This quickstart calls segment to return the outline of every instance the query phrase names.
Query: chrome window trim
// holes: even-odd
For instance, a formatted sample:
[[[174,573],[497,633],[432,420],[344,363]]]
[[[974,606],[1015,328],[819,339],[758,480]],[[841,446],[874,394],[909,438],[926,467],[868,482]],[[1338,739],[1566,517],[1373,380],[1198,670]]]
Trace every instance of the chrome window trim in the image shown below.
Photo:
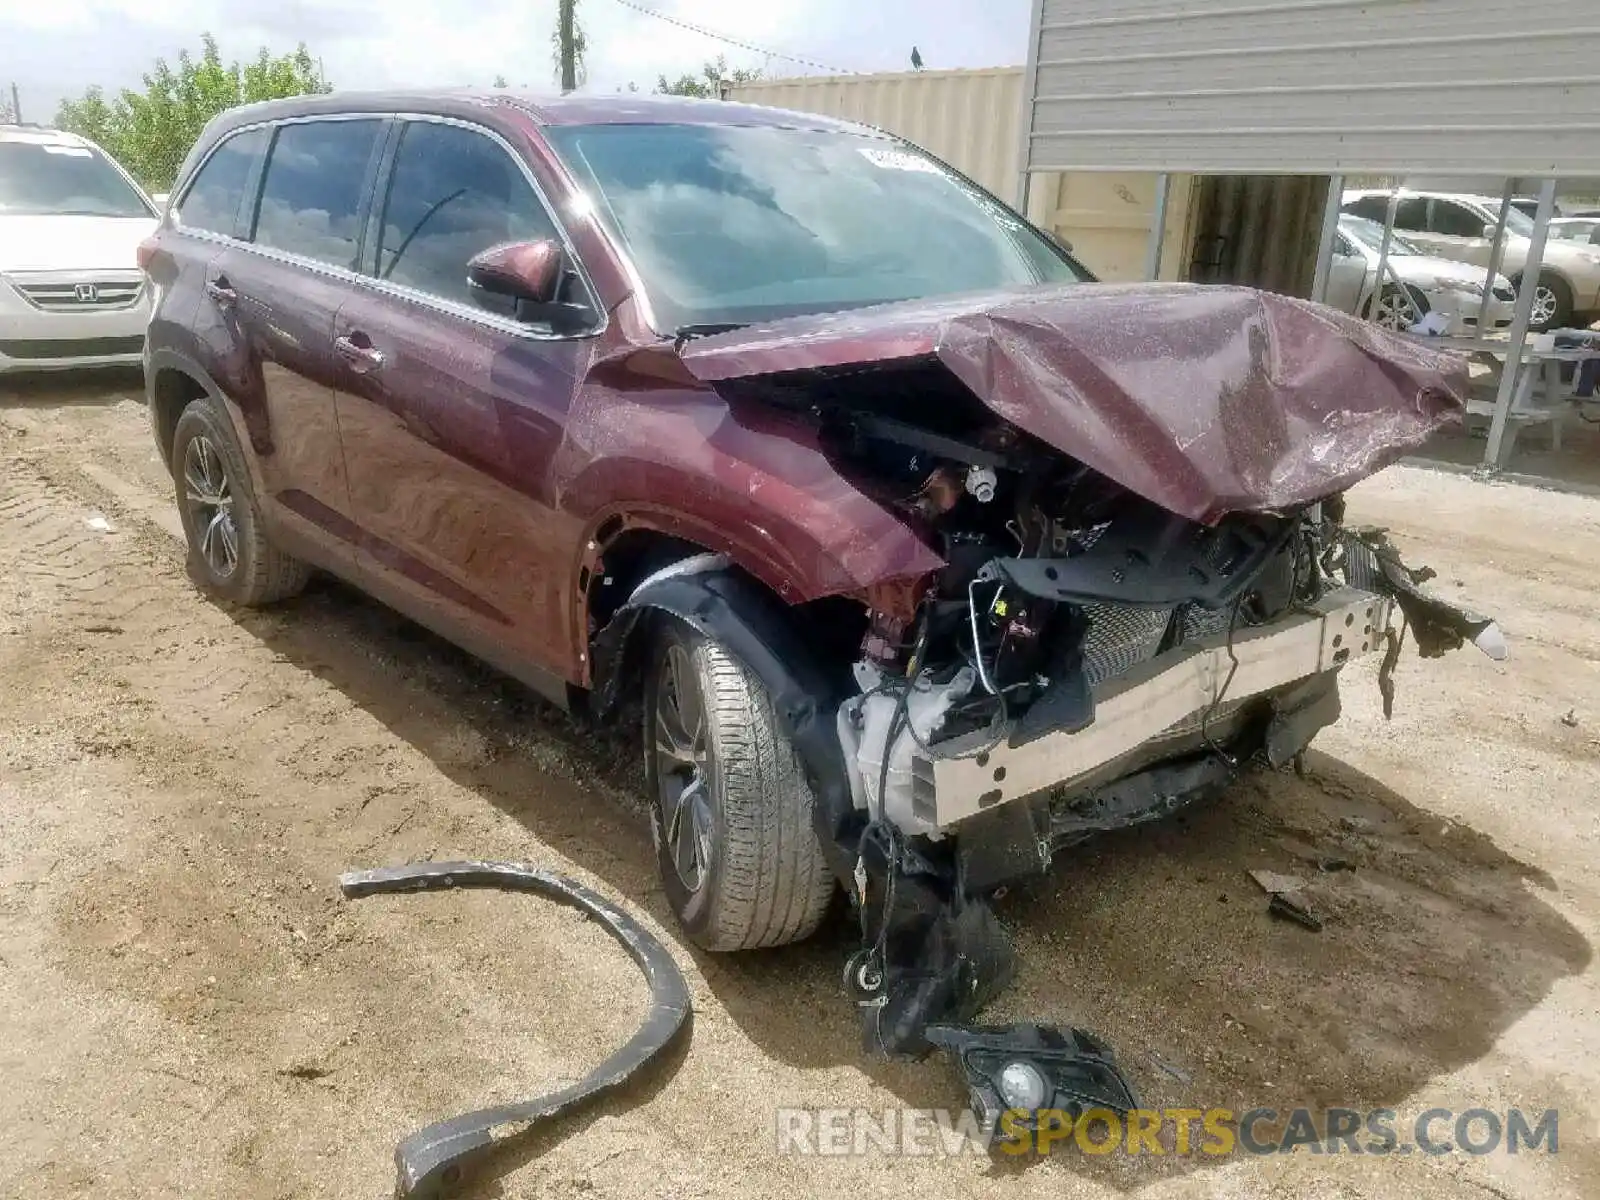
[[[304,269],[328,278],[361,286],[366,290],[406,300],[441,313],[531,341],[572,342],[601,336],[610,326],[610,315],[604,308],[592,280],[558,214],[528,164],[502,135],[482,124],[458,117],[399,111],[352,111],[326,114],[306,114],[270,119],[236,127],[210,147],[183,183],[182,198],[169,206],[170,227],[184,236],[250,252],[268,260]],[[188,229],[181,222],[181,206],[202,170],[221,146],[247,131],[318,121],[376,120],[449,124],[486,136],[511,158],[550,219],[599,320],[592,328],[571,335],[536,329],[510,318],[361,272],[209,230]],[[263,167],[262,182],[270,165],[270,148]],[[387,186],[388,178],[378,181]]]

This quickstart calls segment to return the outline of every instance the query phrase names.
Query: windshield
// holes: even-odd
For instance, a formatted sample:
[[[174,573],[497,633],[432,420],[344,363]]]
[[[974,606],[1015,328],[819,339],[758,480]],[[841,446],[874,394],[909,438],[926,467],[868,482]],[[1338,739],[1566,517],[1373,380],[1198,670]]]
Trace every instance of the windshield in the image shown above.
[[[1525,237],[1531,237],[1534,230],[1534,220],[1515,206],[1507,206],[1506,211],[1506,228],[1510,233]],[[1499,201],[1490,201],[1485,204],[1492,218],[1498,219],[1501,207]]]
[[[102,154],[87,147],[50,142],[0,139],[0,215],[76,215],[149,218],[155,215],[140,195]]]
[[[590,194],[601,216],[630,253],[664,331],[695,325],[741,324],[771,318],[969,291],[1052,282],[1078,282],[1087,277],[1057,248],[993,199],[921,154],[881,137],[779,128],[654,124],[550,127],[545,134]]]
[[[1383,224],[1365,218],[1346,215],[1340,218],[1340,230],[1376,253],[1380,251],[1383,233]],[[1390,257],[1416,256],[1424,253],[1397,232],[1391,234],[1389,252]]]

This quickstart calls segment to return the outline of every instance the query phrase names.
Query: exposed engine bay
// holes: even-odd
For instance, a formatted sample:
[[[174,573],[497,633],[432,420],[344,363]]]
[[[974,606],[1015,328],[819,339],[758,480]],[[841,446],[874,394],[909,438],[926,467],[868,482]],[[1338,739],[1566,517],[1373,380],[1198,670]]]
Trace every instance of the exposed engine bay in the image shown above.
[[[807,414],[841,472],[916,527],[949,565],[921,590],[912,616],[872,611],[852,671],[854,690],[833,712],[859,831],[848,886],[859,908],[864,946],[846,968],[846,987],[861,1005],[870,1047],[889,1054],[923,1053],[929,1024],[969,1020],[1011,977],[1010,948],[985,899],[1011,881],[1048,871],[1056,852],[1095,833],[1152,820],[1221,791],[1248,763],[1288,766],[1339,712],[1338,671],[1354,657],[1387,651],[1382,678],[1387,695],[1399,639],[1390,617],[1396,604],[1424,646],[1475,639],[1497,657],[1505,650],[1491,621],[1424,597],[1379,532],[1347,530],[1339,494],[1283,512],[1233,512],[1210,525],[1173,513],[1001,420],[941,367],[900,364],[723,383],[722,390]]]

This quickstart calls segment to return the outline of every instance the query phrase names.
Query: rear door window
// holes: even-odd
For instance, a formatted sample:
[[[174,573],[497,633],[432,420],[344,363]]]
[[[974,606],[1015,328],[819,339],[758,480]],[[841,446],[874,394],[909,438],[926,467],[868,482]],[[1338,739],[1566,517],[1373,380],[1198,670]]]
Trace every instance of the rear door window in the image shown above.
[[[1427,227],[1427,200],[1422,197],[1405,197],[1400,200],[1397,207],[1394,228],[1400,230],[1415,232],[1424,232]],[[1376,218],[1381,222],[1386,218],[1383,213]]]
[[[236,234],[241,209],[253,169],[266,144],[270,131],[264,127],[239,132],[225,139],[203,163],[177,208],[179,222],[182,227],[232,236]]]
[[[355,269],[359,245],[361,202],[370,162],[385,123],[379,118],[295,122],[278,127],[262,185],[253,239],[258,244],[345,269]]]
[[[486,135],[463,126],[415,120],[405,126],[395,157],[382,218],[376,269],[377,276],[450,301],[468,303],[467,263],[475,254],[494,245],[514,241],[559,240],[558,229],[518,164],[503,147]]]
[[[1482,238],[1486,219],[1460,203],[1444,200],[1434,200],[1429,226],[1430,231],[1441,235],[1464,238]]]

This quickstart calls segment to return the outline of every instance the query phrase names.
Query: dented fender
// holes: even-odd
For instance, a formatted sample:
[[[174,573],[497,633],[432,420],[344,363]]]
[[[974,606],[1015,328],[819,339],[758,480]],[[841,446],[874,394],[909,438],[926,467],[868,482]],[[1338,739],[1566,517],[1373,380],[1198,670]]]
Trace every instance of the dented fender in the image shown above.
[[[819,836],[836,876],[844,880],[853,864],[854,826],[859,822],[836,729],[836,712],[851,687],[847,672],[831,675],[810,651],[785,604],[718,554],[682,559],[643,581],[595,638],[596,705],[601,714],[610,710],[637,663],[639,635],[655,613],[681,621],[718,645],[753,672],[770,694],[777,719],[799,758],[814,797]]]

